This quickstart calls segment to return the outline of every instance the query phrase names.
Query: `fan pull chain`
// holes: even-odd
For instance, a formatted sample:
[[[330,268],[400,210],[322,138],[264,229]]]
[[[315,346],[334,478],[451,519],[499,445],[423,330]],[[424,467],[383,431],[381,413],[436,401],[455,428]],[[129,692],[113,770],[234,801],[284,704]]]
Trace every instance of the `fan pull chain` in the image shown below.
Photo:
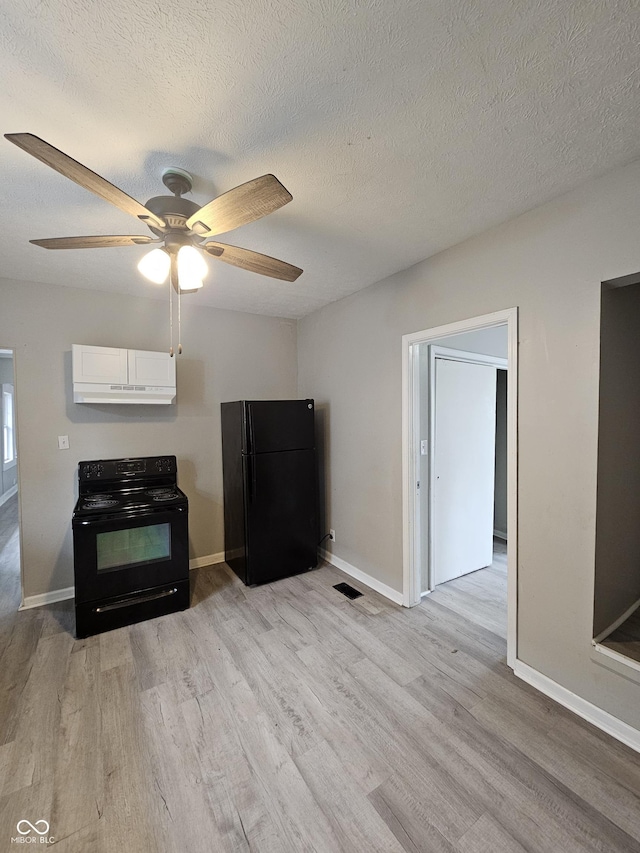
[[[178,350],[178,354],[182,354],[181,335],[181,290],[178,285]]]
[[[174,354],[173,347],[173,302],[172,293],[173,289],[172,274],[169,277],[169,285],[170,323],[170,345],[169,352],[171,358]]]

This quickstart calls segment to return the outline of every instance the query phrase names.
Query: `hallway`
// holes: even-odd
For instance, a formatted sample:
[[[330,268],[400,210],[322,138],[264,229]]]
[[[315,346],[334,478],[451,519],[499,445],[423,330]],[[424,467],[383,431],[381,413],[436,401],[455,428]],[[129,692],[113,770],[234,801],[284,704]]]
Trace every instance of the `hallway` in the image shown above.
[[[17,610],[21,600],[20,581],[19,537],[18,516],[18,496],[16,493],[0,507],[0,615],[4,615],[9,610]]]

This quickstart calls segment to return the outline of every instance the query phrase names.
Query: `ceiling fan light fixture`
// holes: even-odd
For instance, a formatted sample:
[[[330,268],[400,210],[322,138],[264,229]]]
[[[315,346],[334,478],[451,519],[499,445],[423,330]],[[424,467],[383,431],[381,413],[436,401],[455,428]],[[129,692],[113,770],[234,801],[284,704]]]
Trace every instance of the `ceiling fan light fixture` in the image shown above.
[[[195,292],[203,287],[203,280],[194,277],[190,277],[185,281],[181,279],[179,283],[179,288],[181,293]]]
[[[138,264],[138,269],[146,278],[155,283],[160,284],[164,283],[167,279],[170,269],[170,258],[168,254],[164,249],[156,248],[145,254]]]
[[[183,245],[178,252],[178,274],[181,282],[181,289],[185,289],[187,283],[196,279],[200,280],[202,287],[202,280],[208,273],[208,266],[202,254],[194,246],[188,245]],[[184,279],[185,285],[182,285]]]

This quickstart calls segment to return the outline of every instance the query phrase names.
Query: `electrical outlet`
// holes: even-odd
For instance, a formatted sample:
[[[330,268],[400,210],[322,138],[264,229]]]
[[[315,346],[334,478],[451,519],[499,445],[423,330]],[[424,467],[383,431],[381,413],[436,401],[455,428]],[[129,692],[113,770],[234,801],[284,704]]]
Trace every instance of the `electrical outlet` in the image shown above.
[[[336,530],[330,529],[329,534],[329,540],[335,542],[336,538],[335,531]]]

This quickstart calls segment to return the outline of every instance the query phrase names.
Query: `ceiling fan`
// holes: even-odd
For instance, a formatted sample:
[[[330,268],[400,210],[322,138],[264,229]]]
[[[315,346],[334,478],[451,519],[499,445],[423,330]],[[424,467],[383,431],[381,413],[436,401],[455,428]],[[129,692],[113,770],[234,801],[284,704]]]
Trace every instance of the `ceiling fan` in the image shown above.
[[[207,267],[200,250],[228,264],[277,279],[294,282],[302,272],[300,268],[254,251],[209,240],[217,235],[257,220],[275,211],[292,200],[292,196],[273,174],[267,174],[236,187],[200,207],[182,196],[192,190],[192,176],[179,168],[167,168],[162,175],[163,184],[174,194],[153,197],[143,205],[107,180],[38,137],[28,133],[5,134],[6,139],[71,180],[146,224],[155,236],[137,235],[86,236],[30,240],[34,244],[47,249],[101,248],[155,244],[163,244],[143,257],[138,267],[146,277],[160,284],[168,279],[177,293],[192,292],[201,288]]]

